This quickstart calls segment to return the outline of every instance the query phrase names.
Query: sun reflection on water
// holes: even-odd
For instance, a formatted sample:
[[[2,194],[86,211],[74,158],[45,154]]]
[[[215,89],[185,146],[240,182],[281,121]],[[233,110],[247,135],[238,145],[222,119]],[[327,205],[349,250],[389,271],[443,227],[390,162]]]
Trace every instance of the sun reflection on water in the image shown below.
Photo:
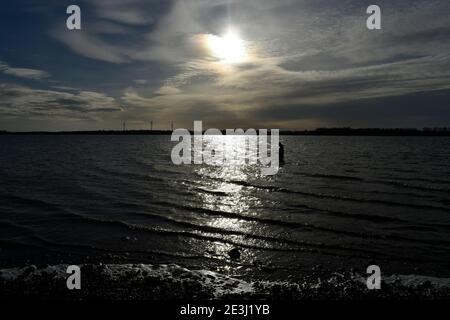
[[[261,199],[255,195],[249,182],[253,179],[260,177],[260,169],[257,164],[249,164],[244,161],[246,154],[246,140],[245,136],[204,136],[204,146],[215,147],[223,147],[224,153],[228,158],[222,166],[216,165],[205,165],[200,166],[195,169],[197,174],[200,178],[197,182],[198,190],[197,195],[203,209],[220,213],[224,216],[212,216],[205,222],[208,226],[224,230],[242,233],[251,233],[254,226],[252,222],[240,219],[234,215],[248,216],[252,214],[250,211],[261,205]],[[234,246],[217,242],[210,245],[206,250],[215,252],[216,254],[227,257],[227,252]],[[242,235],[230,235],[224,233],[224,237],[236,242],[242,241]],[[227,217],[227,213],[233,214],[233,216]]]

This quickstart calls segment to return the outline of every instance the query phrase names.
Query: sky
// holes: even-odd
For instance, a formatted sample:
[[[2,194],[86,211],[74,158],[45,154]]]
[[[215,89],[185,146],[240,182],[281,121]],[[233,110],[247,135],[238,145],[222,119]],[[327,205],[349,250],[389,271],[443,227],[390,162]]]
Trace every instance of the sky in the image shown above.
[[[323,127],[401,127],[405,128],[450,127],[450,2],[446,0],[137,0],[14,0],[4,0],[0,6],[0,130],[24,131],[97,130],[120,130],[125,120],[128,129],[148,129],[151,120],[155,129],[169,129],[172,120],[177,128],[192,128],[194,121],[201,120],[204,128],[272,128],[302,130]],[[367,7],[373,4],[380,6],[382,13],[382,30],[370,30],[366,27]],[[68,30],[66,26],[66,7],[74,4],[81,8],[81,30]]]

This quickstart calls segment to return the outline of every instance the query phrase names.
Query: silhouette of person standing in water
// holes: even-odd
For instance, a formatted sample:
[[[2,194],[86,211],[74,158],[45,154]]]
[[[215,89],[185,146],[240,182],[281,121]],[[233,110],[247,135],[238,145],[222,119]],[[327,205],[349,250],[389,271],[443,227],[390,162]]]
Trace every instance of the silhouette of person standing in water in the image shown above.
[[[280,164],[284,164],[285,158],[285,153],[284,146],[280,141],[279,143],[279,160]]]

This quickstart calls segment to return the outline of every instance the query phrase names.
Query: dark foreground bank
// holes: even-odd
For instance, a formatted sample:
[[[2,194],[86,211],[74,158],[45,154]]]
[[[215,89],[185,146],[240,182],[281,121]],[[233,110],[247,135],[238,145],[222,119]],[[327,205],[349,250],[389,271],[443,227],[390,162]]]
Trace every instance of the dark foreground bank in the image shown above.
[[[450,279],[428,277],[412,275],[408,276],[391,276],[383,279],[381,290],[368,290],[363,277],[357,274],[333,274],[329,276],[306,276],[303,280],[292,282],[248,281],[204,270],[189,270],[176,265],[85,265],[81,267],[82,281],[82,290],[68,290],[66,286],[67,265],[51,266],[39,269],[34,266],[0,270],[0,299],[22,298],[46,300],[110,300],[133,301],[160,300],[257,300],[276,301],[315,300],[369,300],[373,299],[388,300],[447,300],[450,296]]]

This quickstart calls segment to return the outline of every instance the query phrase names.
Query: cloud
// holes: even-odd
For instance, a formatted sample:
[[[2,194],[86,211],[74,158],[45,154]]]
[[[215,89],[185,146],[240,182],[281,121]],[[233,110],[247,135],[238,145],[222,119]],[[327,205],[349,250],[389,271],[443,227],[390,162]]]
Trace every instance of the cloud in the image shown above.
[[[86,32],[54,32],[53,37],[58,40],[76,53],[84,57],[107,62],[114,63],[124,63],[129,61],[127,55],[127,49],[112,45],[109,44],[96,35],[93,35]]]
[[[144,85],[148,83],[148,80],[142,79],[137,79],[132,81],[134,82],[134,83],[138,85]]]
[[[295,121],[304,122],[302,109],[316,109],[315,113],[307,113],[316,117],[311,123],[320,124],[320,109],[329,110],[331,105],[338,109],[345,105],[364,104],[375,99],[386,99],[390,97],[405,96],[421,92],[429,92],[450,90],[450,57],[424,57],[426,58],[409,59],[380,65],[329,71],[292,71],[284,69],[277,65],[261,64],[248,69],[221,74],[209,74],[210,80],[208,84],[184,86],[182,91],[171,87],[164,87],[153,94],[145,97],[134,90],[128,90],[121,99],[127,105],[146,109],[150,113],[158,113],[168,118],[183,119],[187,122],[200,119],[205,121],[239,123],[248,124],[249,122],[276,125]],[[423,70],[427,70],[427,74],[423,75]],[[268,115],[272,117],[268,123]],[[205,112],[205,107],[210,112]],[[291,115],[287,117],[282,114]]]
[[[79,31],[70,31],[62,29],[60,25],[55,25],[49,33],[52,37],[63,44],[69,49],[75,53],[86,58],[117,64],[128,63],[139,60],[148,61],[152,59],[146,53],[148,45],[148,36],[153,28],[158,22],[159,18],[164,15],[165,11],[171,6],[172,0],[158,1],[160,0],[93,0],[88,3],[94,10],[90,12],[94,14],[83,16],[83,28]]]
[[[151,11],[147,10],[149,6],[143,1],[137,0],[94,0],[93,4],[99,17],[113,21],[118,23],[130,25],[146,25],[154,21],[152,16]],[[154,6],[157,4],[154,0],[149,2]]]
[[[4,84],[0,86],[0,114],[7,116],[35,118],[43,118],[50,117],[70,119],[75,118],[94,118],[102,113],[106,113],[119,112],[123,110],[121,106],[113,98],[101,93],[85,91],[81,91],[77,93],[72,93],[50,90],[35,89],[22,86]]]
[[[0,72],[3,72],[4,74],[11,75],[16,77],[35,80],[39,80],[44,79],[50,77],[50,75],[48,72],[41,70],[25,68],[14,68],[0,61]]]
[[[65,91],[81,91],[79,90],[81,89],[72,87],[66,86],[52,86],[53,90],[54,89]]]
[[[155,117],[188,120],[200,119],[228,123],[269,123],[271,115],[273,124],[291,126],[295,123],[305,124],[304,114],[308,114],[310,123],[321,124],[320,110],[337,109],[334,114],[350,112],[346,105],[368,106],[368,101],[407,101],[399,98],[421,93],[430,95],[430,99],[435,99],[435,92],[448,90],[450,81],[450,43],[444,40],[450,36],[450,22],[446,14],[450,9],[450,3],[445,0],[427,1],[423,0],[397,1],[379,0],[383,15],[383,30],[370,32],[366,27],[366,5],[356,0],[325,1],[311,0],[175,0],[171,1],[117,0],[94,0],[95,22],[88,21],[88,27],[81,32],[53,33],[56,38],[74,52],[86,58],[117,64],[127,64],[121,67],[125,75],[122,85],[122,101],[128,108],[126,112],[129,117]],[[240,31],[251,55],[251,61],[245,64],[229,65],[214,60],[202,44],[201,37],[207,34],[221,35],[230,26]],[[143,72],[148,65],[157,65],[158,73]],[[301,112],[315,107],[318,112]],[[281,112],[289,114],[289,118],[284,117]],[[397,108],[406,110],[403,105]]]
[[[169,95],[178,94],[182,92],[181,90],[175,87],[169,86],[164,86],[160,88],[155,92],[155,93],[159,95]]]
[[[198,110],[206,106],[220,113],[224,112],[230,115],[222,120],[233,122],[252,119],[256,122],[264,109],[264,122],[268,121],[267,114],[271,115],[274,124],[296,120],[303,122],[301,108],[342,108],[345,117],[345,105],[361,104],[362,108],[369,101],[387,99],[429,92],[430,97],[434,97],[433,92],[450,90],[450,43],[443,41],[450,33],[450,23],[444,12],[450,8],[449,2],[441,1],[432,2],[420,1],[394,3],[387,1],[379,2],[383,9],[383,30],[378,32],[369,31],[365,26],[365,6],[355,1],[336,2],[283,0],[279,1],[260,0],[238,1],[185,1],[178,1],[150,35],[153,45],[133,58],[145,58],[159,60],[164,63],[176,67],[177,73],[164,80],[164,85],[182,90],[176,94],[156,95],[137,93],[123,97],[126,103],[136,106],[145,106],[151,113],[157,110],[171,118],[187,116],[182,110]],[[213,61],[202,51],[193,49],[195,36],[207,33],[220,34],[226,27],[229,21],[239,30],[254,55],[252,63],[245,65],[227,66]],[[292,110],[287,114],[298,115],[298,119],[285,119],[278,110]],[[312,121],[320,123],[320,112],[316,112]],[[218,116],[211,111],[209,120],[213,121]],[[417,21],[430,21],[425,26]],[[403,105],[397,108],[406,110]]]

